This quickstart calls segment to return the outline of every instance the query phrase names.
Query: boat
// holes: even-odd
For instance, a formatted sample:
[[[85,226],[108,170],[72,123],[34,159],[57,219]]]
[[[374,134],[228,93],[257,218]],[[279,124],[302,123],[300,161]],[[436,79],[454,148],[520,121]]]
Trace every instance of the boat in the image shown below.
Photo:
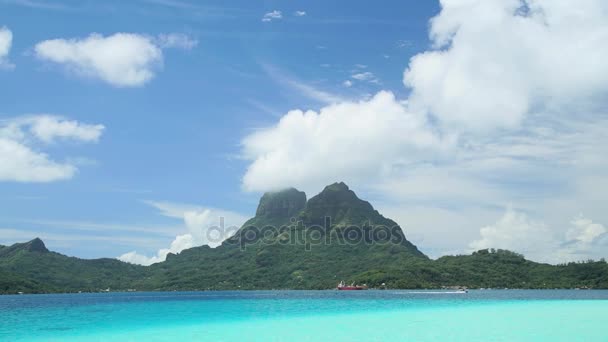
[[[364,285],[356,285],[353,283],[350,285],[346,285],[342,280],[337,286],[337,290],[366,290],[368,289],[367,285],[363,284]]]

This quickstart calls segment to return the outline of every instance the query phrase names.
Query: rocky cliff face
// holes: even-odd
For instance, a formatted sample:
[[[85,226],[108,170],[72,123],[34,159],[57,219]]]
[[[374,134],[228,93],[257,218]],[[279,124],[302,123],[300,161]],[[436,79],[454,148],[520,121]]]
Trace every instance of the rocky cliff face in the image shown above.
[[[289,218],[297,216],[301,210],[303,210],[306,204],[306,194],[293,188],[292,188],[277,192],[269,192],[264,194],[260,200],[256,213],[256,217],[277,218]]]

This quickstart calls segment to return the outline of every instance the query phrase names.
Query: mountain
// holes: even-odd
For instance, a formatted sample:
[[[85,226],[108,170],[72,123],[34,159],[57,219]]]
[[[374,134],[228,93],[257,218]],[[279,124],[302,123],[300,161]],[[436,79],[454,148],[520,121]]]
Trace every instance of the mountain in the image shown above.
[[[42,240],[37,238],[25,243],[18,243],[8,247],[0,248],[0,293],[5,292],[68,292],[77,290],[86,291],[96,291],[100,289],[113,288],[127,289],[134,279],[141,277],[145,271],[145,267],[123,263],[115,259],[106,258],[102,259],[88,260],[65,256],[48,250]]]
[[[294,288],[298,289],[319,288],[330,288],[342,279],[350,279],[368,270],[380,270],[388,272],[414,260],[429,260],[413,244],[406,239],[401,229],[395,222],[382,216],[367,202],[360,199],[343,183],[336,183],[326,187],[322,192],[307,201],[304,193],[292,188],[283,191],[263,194],[254,217],[247,221],[237,233],[220,246],[214,249],[205,246],[189,249],[177,255],[172,255],[166,262],[150,266],[157,271],[155,282],[160,284],[162,289],[237,289]],[[385,234],[375,234],[374,227],[386,227]]]
[[[0,246],[0,293],[27,293],[93,291],[104,289],[125,290],[129,289],[146,290],[304,289],[331,289],[341,280],[391,288],[435,288],[443,286],[459,286],[497,288],[570,288],[575,287],[608,288],[608,264],[604,261],[550,265],[533,262],[516,253],[500,250],[482,250],[469,255],[447,256],[431,260],[407,239],[402,229],[393,221],[383,216],[368,202],[361,200],[345,183],[335,183],[328,186],[320,193],[307,200],[306,194],[293,188],[264,194],[261,198],[255,215],[232,236],[216,248],[204,246],[187,249],[178,254],[169,254],[166,261],[146,267],[128,264],[114,259],[84,260],[49,251],[40,239],[8,246]]]

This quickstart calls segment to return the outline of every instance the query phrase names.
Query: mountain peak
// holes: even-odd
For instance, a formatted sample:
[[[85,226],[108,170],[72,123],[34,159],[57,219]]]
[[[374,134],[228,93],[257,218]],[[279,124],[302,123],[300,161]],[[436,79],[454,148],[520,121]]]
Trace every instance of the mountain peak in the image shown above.
[[[48,253],[49,251],[46,247],[44,243],[39,237],[36,238],[24,244],[23,249],[24,249],[30,252],[35,252]]]
[[[362,200],[343,182],[337,182],[325,187],[323,191],[309,200],[306,206],[306,210],[310,218],[314,221],[318,221],[322,220],[326,217],[331,217],[332,221],[337,224],[342,223],[360,223],[378,215],[369,202]]]
[[[321,198],[328,199],[332,202],[331,205],[339,204],[347,206],[362,202],[368,203],[367,202],[360,200],[354,192],[343,182],[337,182],[327,186],[315,197],[311,198],[311,200],[315,199],[317,200]]]
[[[294,188],[290,188],[276,192],[268,192],[264,194],[260,200],[256,213],[256,217],[290,218],[295,216],[306,206],[306,194]]]
[[[39,237],[32,240],[24,243],[16,243],[10,246],[5,246],[0,249],[0,256],[5,255],[3,256],[10,255],[23,251],[32,252],[44,253],[48,253],[50,251],[46,247],[43,241]]]
[[[334,183],[329,185],[325,187],[323,191],[346,191],[350,190],[348,186],[343,182],[336,182]]]

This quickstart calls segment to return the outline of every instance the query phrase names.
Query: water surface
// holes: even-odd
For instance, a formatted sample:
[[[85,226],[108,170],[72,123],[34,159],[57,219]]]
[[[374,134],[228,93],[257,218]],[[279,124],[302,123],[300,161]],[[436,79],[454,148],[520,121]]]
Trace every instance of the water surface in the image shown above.
[[[110,341],[185,341],[194,340],[217,341],[318,341],[322,340],[345,341],[608,341],[605,328],[608,323],[608,291],[480,290],[465,294],[424,291],[393,290],[371,291],[246,291],[122,293],[46,295],[0,296],[0,340],[19,341]]]

